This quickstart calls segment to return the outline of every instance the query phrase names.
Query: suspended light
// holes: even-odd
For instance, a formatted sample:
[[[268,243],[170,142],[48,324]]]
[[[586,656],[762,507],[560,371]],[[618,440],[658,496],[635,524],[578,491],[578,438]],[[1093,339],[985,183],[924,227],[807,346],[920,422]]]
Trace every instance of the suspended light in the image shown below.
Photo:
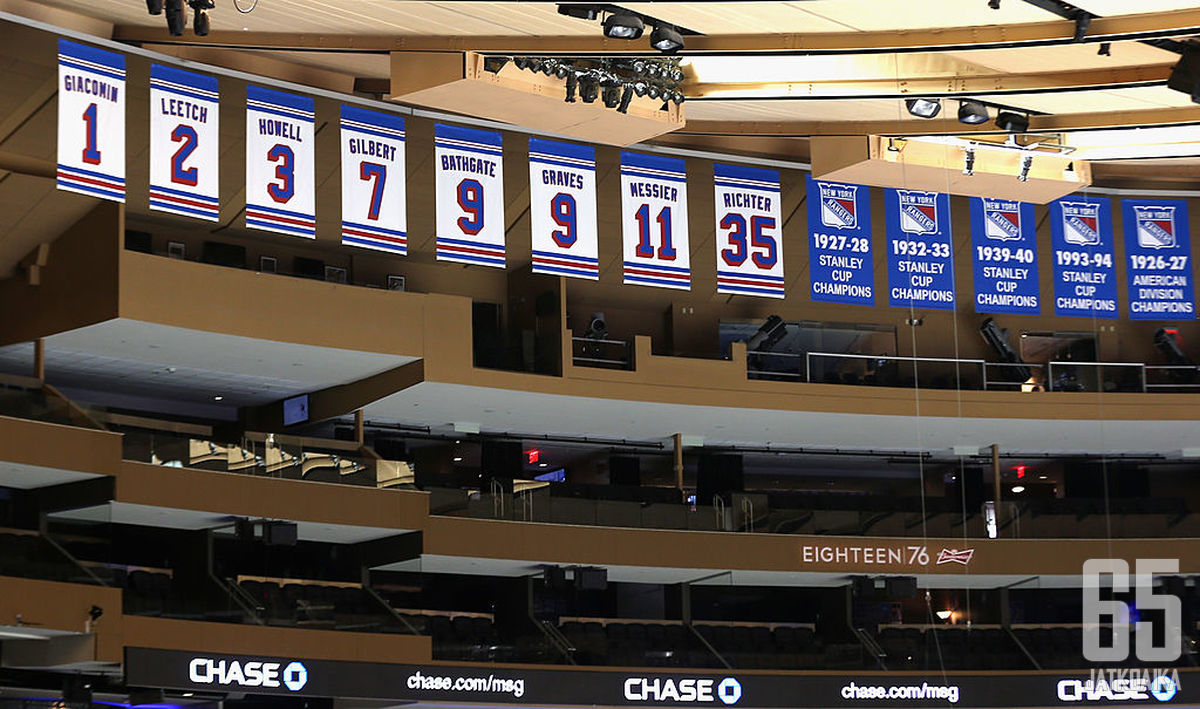
[[[975,151],[973,147],[969,147],[965,149],[964,167],[962,173],[964,176],[972,176],[974,172],[975,155]]]
[[[1022,182],[1028,181],[1028,177],[1033,161],[1033,156],[1027,153],[1022,156],[1019,175],[1018,173],[1017,179]]]
[[[503,56],[489,56],[484,58],[484,70],[494,74],[498,74],[508,62],[510,58]]]
[[[604,35],[609,38],[631,40],[640,38],[644,31],[644,23],[638,16],[627,14],[612,14],[605,19],[603,26]]]
[[[576,91],[578,83],[578,76],[572,72],[566,76],[566,93],[565,102],[572,103],[576,102]]]
[[[652,33],[650,40],[651,46],[664,54],[672,54],[678,51],[684,47],[683,39],[680,33],[674,28],[669,25],[657,25]]]
[[[635,92],[633,86],[625,85],[620,102],[617,108],[618,113],[626,114]]]
[[[970,125],[977,125],[986,122],[989,118],[987,106],[978,101],[970,100],[960,102],[958,113],[958,118],[959,122]]]
[[[597,81],[594,77],[588,76],[579,77],[579,91],[580,97],[584,103],[593,103],[597,98],[599,91],[599,86]]]
[[[940,101],[932,99],[913,98],[906,100],[906,108],[911,115],[922,118],[929,119],[936,117],[939,113],[941,109],[941,105]]]
[[[1029,116],[1009,111],[1000,111],[996,118],[996,125],[1002,130],[1015,133],[1022,133],[1027,131],[1029,127]]]
[[[614,85],[604,86],[602,92],[602,101],[606,108],[615,108],[620,104],[621,91],[619,87]]]

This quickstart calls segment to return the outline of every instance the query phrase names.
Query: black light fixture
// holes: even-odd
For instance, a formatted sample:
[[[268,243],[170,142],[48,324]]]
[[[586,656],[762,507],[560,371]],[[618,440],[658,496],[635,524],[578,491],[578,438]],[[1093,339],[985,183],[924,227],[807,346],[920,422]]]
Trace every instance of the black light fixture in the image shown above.
[[[1078,11],[1074,18],[1075,22],[1074,36],[1073,38],[1075,42],[1082,42],[1086,36],[1088,30],[1093,16],[1085,11]]]
[[[989,117],[987,106],[981,102],[973,100],[965,100],[960,103],[958,111],[958,121],[965,124],[972,125],[977,125],[986,122]]]
[[[148,13],[151,15],[158,15],[162,14],[164,6],[164,0],[146,0]]]
[[[206,36],[209,34],[210,26],[209,10],[215,8],[215,4],[214,0],[188,0],[188,4],[194,10],[193,21],[193,27],[194,33],[198,36]]]
[[[1183,54],[1178,63],[1173,68],[1167,82],[1168,88],[1187,94],[1194,103],[1200,103],[1200,49],[1188,46],[1184,50]]]
[[[684,102],[685,98],[683,94],[677,90],[671,93],[670,98],[671,101],[678,105],[680,105]]]
[[[936,117],[939,113],[941,109],[941,102],[935,99],[915,98],[906,99],[906,107],[909,113],[914,116],[926,119],[930,119]]]
[[[184,6],[184,0],[166,0],[164,5],[166,20],[169,32],[173,36],[182,36],[186,22],[186,16]]]
[[[1001,111],[997,114],[996,121],[996,125],[1002,130],[1015,133],[1023,133],[1027,131],[1029,127],[1029,116],[1009,111]]]
[[[650,41],[652,47],[664,54],[672,54],[677,52],[684,47],[684,42],[681,34],[672,26],[665,24],[661,24],[656,26],[651,34]]]
[[[578,81],[579,85],[579,91],[580,97],[584,103],[593,103],[597,98],[599,91],[599,85],[597,79],[591,76],[581,76]]]
[[[621,89],[615,85],[607,85],[603,87],[601,94],[604,106],[608,108],[615,108],[619,105],[621,98]]]
[[[633,98],[635,91],[633,87],[629,85],[626,85],[623,90],[617,110],[619,113],[626,114]]]
[[[607,17],[603,24],[603,30],[606,37],[617,39],[632,40],[640,38],[643,34],[645,25],[641,18],[630,14],[612,14]]]
[[[975,154],[975,150],[972,146],[965,149],[964,166],[962,174],[966,176],[972,176],[974,172]]]
[[[988,7],[994,10],[1000,9],[1000,4],[1001,0],[988,0]]]
[[[564,15],[580,19],[589,20],[595,20],[598,16],[598,12],[596,8],[590,5],[574,4],[558,4],[557,9],[558,13]]]
[[[572,103],[576,102],[576,93],[578,82],[578,77],[573,71],[567,75],[565,84],[566,90],[565,102]]]
[[[484,58],[484,70],[490,73],[498,74],[509,61],[509,58],[505,56],[488,56]]]
[[[1027,182],[1033,159],[1032,153],[1024,153],[1021,158],[1020,169],[1017,179],[1022,182]]]
[[[1097,52],[1099,56],[1111,56],[1111,42],[1102,42],[1099,46],[1098,52]]]

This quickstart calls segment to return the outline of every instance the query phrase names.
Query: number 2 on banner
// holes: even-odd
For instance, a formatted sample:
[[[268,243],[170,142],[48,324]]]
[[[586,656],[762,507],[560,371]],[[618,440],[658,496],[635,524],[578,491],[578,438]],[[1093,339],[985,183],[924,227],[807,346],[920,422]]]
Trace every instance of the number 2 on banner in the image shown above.
[[[778,258],[775,237],[764,233],[775,228],[775,218],[760,215],[751,217],[749,224],[750,238],[749,247],[747,243],[747,222],[743,215],[729,212],[719,223],[720,227],[729,231],[727,238],[733,249],[726,248],[721,251],[721,255],[726,264],[732,267],[742,266],[748,256],[758,268],[768,270],[774,267]],[[750,248],[763,250],[749,254]]]
[[[555,244],[562,248],[569,248],[577,241],[577,233],[576,200],[572,195],[565,193],[558,193],[551,201],[551,218],[563,230],[556,230],[551,233],[551,237]]]
[[[464,233],[474,235],[479,233],[484,228],[484,192],[482,184],[478,181],[473,179],[464,179],[457,185],[457,201],[461,209],[471,217],[460,217],[457,221],[458,226]]]
[[[82,158],[83,162],[94,165],[100,164],[101,160],[101,154],[97,147],[97,103],[91,103],[83,113],[82,117],[85,123],[85,147],[82,152]]]
[[[184,168],[183,164],[190,156],[197,146],[198,135],[194,128],[185,124],[178,124],[170,135],[172,142],[182,142],[182,144],[173,155],[171,159],[171,179],[173,183],[196,186],[198,182],[198,171],[197,167]]]
[[[658,250],[657,256],[659,260],[672,261],[676,259],[676,251],[672,244],[672,219],[670,206],[664,206],[658,214],[655,220],[659,224],[661,244]],[[642,204],[635,213],[635,218],[638,224],[639,241],[635,250],[635,255],[640,258],[654,258],[655,254],[650,235],[650,212],[648,204]]]
[[[362,161],[360,165],[360,179],[364,181],[372,180],[372,193],[367,216],[369,220],[378,220],[381,208],[383,193],[387,175],[387,169],[384,165]]]
[[[268,151],[267,156],[269,161],[279,163],[275,169],[276,178],[281,184],[268,184],[268,193],[273,200],[279,203],[286,203],[294,196],[294,153],[290,147],[281,144],[277,144]]]

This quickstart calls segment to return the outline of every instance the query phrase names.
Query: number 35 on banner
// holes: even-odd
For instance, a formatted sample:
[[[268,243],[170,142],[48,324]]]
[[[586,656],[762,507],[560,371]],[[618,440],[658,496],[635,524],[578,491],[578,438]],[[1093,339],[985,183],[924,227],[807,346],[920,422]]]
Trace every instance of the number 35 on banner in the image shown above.
[[[123,55],[59,39],[57,188],[119,202],[125,202],[125,59]]]

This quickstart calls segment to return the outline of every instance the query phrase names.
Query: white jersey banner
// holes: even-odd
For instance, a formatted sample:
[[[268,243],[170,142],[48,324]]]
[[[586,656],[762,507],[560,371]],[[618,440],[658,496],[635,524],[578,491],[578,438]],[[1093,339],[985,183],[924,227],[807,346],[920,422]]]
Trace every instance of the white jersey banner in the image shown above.
[[[340,118],[342,154],[342,243],[402,255],[407,254],[406,199],[405,122],[403,117],[342,104]]]
[[[690,250],[688,236],[686,173],[684,159],[621,151],[621,177],[624,283],[688,290],[690,286]]]
[[[219,105],[218,80],[214,77],[152,63],[150,86],[150,167],[149,206],[151,210],[162,211],[213,221],[219,219],[219,127],[218,123]]]
[[[440,260],[505,268],[505,223],[503,185],[502,135],[498,132],[435,123],[436,219],[436,258]]]
[[[314,116],[314,98],[248,85],[247,91],[246,164],[246,227],[315,239]]]
[[[532,242],[532,272],[597,280],[599,276],[595,164],[595,152],[593,147],[560,142],[531,137],[529,144],[530,170],[530,198]]]
[[[58,43],[58,113],[57,188],[119,202],[125,202],[125,59],[123,55],[60,39]]]
[[[717,292],[722,293],[780,298],[785,298],[785,283],[782,247],[779,173],[773,170],[716,163],[714,168],[717,268]]]

